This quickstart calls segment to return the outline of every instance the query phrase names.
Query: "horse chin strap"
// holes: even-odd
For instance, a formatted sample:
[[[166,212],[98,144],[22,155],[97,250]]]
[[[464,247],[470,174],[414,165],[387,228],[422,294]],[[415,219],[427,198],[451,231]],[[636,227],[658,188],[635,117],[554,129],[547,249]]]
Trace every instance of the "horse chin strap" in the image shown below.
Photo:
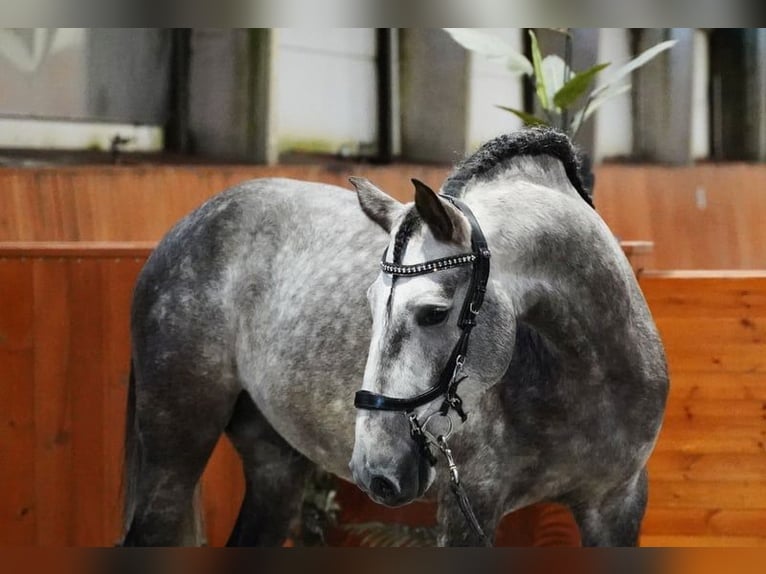
[[[386,262],[386,251],[381,262],[382,271],[395,277],[412,277],[461,266],[472,265],[472,275],[458,321],[461,334],[440,374],[438,382],[432,387],[420,394],[410,398],[390,397],[364,390],[358,391],[355,396],[354,407],[361,409],[403,412],[408,418],[411,436],[418,445],[423,455],[433,467],[437,460],[430,447],[435,445],[444,456],[449,467],[451,488],[465,517],[475,534],[487,546],[493,545],[480,526],[459,478],[458,470],[447,442],[452,430],[452,422],[448,412],[454,409],[463,423],[467,418],[461,399],[457,393],[458,385],[468,377],[460,375],[466,359],[470,335],[484,300],[490,271],[490,253],[486,239],[477,220],[471,210],[460,200],[447,196],[442,196],[463,213],[470,223],[472,252],[460,255],[442,258],[415,265],[399,265]],[[443,399],[439,409],[427,417],[422,425],[413,410],[439,398]],[[427,430],[428,423],[436,415],[447,419],[449,427],[446,433],[435,436]]]

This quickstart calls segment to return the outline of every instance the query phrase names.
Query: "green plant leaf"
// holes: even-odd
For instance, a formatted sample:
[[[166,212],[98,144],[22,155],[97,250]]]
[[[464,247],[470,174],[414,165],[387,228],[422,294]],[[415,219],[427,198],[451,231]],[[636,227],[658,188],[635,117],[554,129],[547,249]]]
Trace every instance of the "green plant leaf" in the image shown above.
[[[628,84],[623,84],[623,85],[611,88],[595,98],[591,97],[586,105],[575,114],[570,125],[570,133],[573,135],[577,133],[584,122],[588,120],[601,106],[610,100],[629,91],[632,85]]]
[[[605,63],[596,65],[586,70],[575,75],[555,93],[553,100],[556,106],[560,108],[568,108],[580,98],[587,91],[596,75],[611,64]]]
[[[616,70],[613,76],[609,77],[607,82],[594,90],[593,96],[596,97],[628,76],[636,69],[644,65],[652,59],[664,51],[668,50],[676,44],[678,40],[669,40],[656,45],[644,51],[638,56]]]
[[[545,57],[542,61],[542,70],[548,101],[555,103],[554,96],[572,77],[572,72],[560,56],[552,54]]]
[[[516,50],[509,44],[495,35],[474,29],[466,28],[443,28],[459,45],[466,49],[482,56],[491,61],[501,64],[513,74],[533,75],[533,67],[529,60],[521,53]]]
[[[512,113],[518,117],[528,125],[538,125],[547,126],[550,124],[545,120],[537,117],[532,114],[516,109],[500,105],[497,105],[496,107],[505,111]]]
[[[529,35],[531,39],[532,62],[533,66],[536,92],[539,102],[544,110],[551,110],[550,103],[548,98],[542,66],[542,59],[538,43],[536,36],[532,30],[529,30]]]

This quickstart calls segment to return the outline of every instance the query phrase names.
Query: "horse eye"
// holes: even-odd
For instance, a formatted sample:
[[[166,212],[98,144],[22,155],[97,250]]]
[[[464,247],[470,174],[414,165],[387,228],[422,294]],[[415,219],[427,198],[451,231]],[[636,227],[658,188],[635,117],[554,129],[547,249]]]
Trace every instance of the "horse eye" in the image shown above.
[[[416,317],[418,324],[422,326],[433,326],[441,323],[445,321],[449,314],[449,309],[434,307],[427,307],[419,312]]]

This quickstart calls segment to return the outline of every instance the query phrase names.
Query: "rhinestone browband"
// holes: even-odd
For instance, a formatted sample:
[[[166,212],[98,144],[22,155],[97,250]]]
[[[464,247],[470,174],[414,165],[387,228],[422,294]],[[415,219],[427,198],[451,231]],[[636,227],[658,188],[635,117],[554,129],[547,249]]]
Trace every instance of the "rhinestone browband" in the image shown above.
[[[397,276],[415,276],[465,265],[473,263],[476,259],[476,255],[472,253],[447,257],[433,260],[419,264],[409,265],[397,265],[388,263],[384,260],[381,261],[380,266],[383,272]]]

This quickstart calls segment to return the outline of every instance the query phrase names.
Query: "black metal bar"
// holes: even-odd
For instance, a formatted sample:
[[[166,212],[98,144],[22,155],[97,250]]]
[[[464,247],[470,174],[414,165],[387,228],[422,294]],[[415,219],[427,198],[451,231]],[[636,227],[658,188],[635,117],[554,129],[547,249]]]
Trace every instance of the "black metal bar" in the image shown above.
[[[181,153],[190,153],[192,148],[189,127],[189,71],[191,52],[191,28],[173,28],[171,32],[171,48],[169,106],[165,132],[166,150]]]
[[[391,29],[387,28],[376,28],[376,43],[377,53],[376,57],[377,89],[378,98],[377,103],[377,152],[375,158],[376,162],[383,163],[390,163],[393,158],[392,109],[392,74],[391,63],[393,47]]]
[[[534,82],[529,76],[525,75],[522,78],[522,109],[527,113],[535,115],[537,111],[535,107],[535,87]],[[529,31],[532,28],[524,28],[522,31],[522,40],[523,52],[530,62],[532,61],[532,56],[531,39],[529,35]]]
[[[568,73],[572,67],[572,37],[568,28],[565,28],[565,35],[564,42],[565,40],[564,56],[565,68],[563,81],[562,85],[566,84],[569,79]],[[562,132],[569,134],[570,136],[574,135],[569,131],[569,117],[568,110],[565,106],[562,112],[560,128]]]

